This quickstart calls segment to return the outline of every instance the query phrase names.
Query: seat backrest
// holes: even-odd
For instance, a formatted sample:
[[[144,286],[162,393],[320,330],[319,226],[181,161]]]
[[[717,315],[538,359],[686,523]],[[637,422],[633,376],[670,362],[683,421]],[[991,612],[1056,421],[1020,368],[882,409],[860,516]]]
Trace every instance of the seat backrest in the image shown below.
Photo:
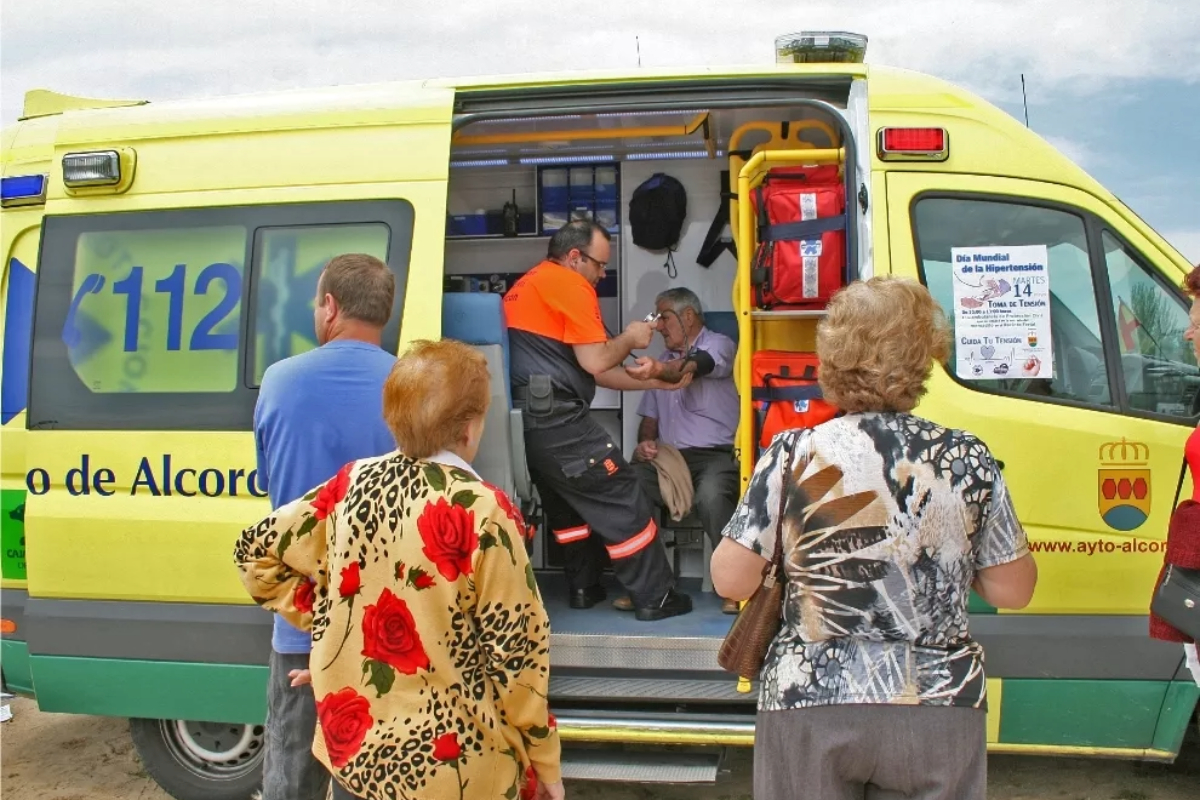
[[[705,326],[711,330],[729,337],[736,345],[739,340],[739,334],[736,313],[731,311],[705,311],[704,316]]]
[[[485,428],[478,452],[472,465],[482,478],[512,496],[518,487],[513,464],[513,440],[510,422],[511,396],[509,369],[508,338],[499,294],[478,292],[456,293],[447,292],[443,294],[442,313],[442,336],[471,345],[485,356],[488,362],[491,403],[485,419]]]
[[[500,348],[501,361],[498,365],[501,387],[493,386],[493,396],[497,395],[496,388],[503,388],[504,410],[512,408],[510,378],[509,343],[500,294],[487,292],[447,292],[443,294],[442,311],[442,336],[482,348],[493,346]]]

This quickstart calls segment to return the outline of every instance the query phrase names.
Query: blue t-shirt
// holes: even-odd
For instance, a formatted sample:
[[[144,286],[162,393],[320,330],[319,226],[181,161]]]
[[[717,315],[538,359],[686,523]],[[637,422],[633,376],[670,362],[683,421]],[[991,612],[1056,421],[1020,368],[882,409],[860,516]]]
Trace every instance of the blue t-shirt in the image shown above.
[[[285,505],[331,478],[347,462],[389,453],[398,447],[382,415],[382,393],[385,380],[397,357],[374,345],[359,341],[338,340],[270,365],[262,378],[254,418],[259,486],[265,484],[273,509]],[[288,624],[283,618],[275,614],[272,646],[277,653],[299,654],[311,652],[311,635]]]

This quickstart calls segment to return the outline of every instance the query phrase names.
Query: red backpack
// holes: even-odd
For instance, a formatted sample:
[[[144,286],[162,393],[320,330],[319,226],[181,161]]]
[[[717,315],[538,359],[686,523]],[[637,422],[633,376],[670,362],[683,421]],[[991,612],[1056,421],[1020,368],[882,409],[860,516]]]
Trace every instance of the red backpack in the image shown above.
[[[839,409],[822,399],[822,393],[817,381],[819,360],[815,353],[771,350],[755,352],[752,359],[752,401],[754,405],[759,447],[768,447],[774,436],[784,430],[814,427],[837,416]]]
[[[845,188],[836,165],[811,167],[786,167],[772,169],[752,196],[752,205],[758,221],[758,248],[751,274],[756,306],[765,309],[780,307],[821,308],[845,282],[847,218]]]

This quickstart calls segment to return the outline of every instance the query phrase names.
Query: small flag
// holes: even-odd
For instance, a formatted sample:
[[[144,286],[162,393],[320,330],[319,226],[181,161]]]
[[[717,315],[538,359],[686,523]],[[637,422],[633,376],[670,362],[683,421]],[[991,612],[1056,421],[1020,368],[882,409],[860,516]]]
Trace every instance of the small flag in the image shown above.
[[[1139,352],[1139,339],[1137,335],[1138,329],[1142,328],[1142,324],[1130,308],[1125,304],[1124,300],[1119,299],[1118,318],[1118,326],[1120,337],[1120,349],[1123,354],[1127,354]]]

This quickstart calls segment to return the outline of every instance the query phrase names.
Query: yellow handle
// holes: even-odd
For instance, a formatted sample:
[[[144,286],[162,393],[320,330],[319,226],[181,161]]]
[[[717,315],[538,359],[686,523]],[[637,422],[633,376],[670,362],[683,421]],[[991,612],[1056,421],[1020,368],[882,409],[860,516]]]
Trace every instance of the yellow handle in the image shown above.
[[[734,276],[732,298],[738,326],[739,338],[734,364],[735,385],[741,397],[735,447],[739,453],[741,492],[746,491],[753,470],[757,445],[753,421],[753,403],[751,397],[752,369],[751,358],[756,346],[752,314],[751,271],[755,238],[755,222],[750,203],[750,193],[766,176],[765,166],[772,163],[831,164],[845,165],[845,149],[841,147],[815,149],[806,143],[806,149],[775,150],[759,150],[746,161],[731,155],[731,181],[736,187],[737,205],[731,205],[731,222],[737,244],[737,269]],[[737,687],[739,694],[752,691],[751,678],[739,676]],[[759,127],[763,123],[750,123],[735,133],[735,139],[742,133]],[[746,601],[741,601],[738,609],[744,608]]]
[[[737,691],[740,693],[749,693],[752,687],[749,679],[743,676],[739,676],[737,686]],[[744,601],[739,601],[739,611],[744,608],[748,601],[742,600]]]

